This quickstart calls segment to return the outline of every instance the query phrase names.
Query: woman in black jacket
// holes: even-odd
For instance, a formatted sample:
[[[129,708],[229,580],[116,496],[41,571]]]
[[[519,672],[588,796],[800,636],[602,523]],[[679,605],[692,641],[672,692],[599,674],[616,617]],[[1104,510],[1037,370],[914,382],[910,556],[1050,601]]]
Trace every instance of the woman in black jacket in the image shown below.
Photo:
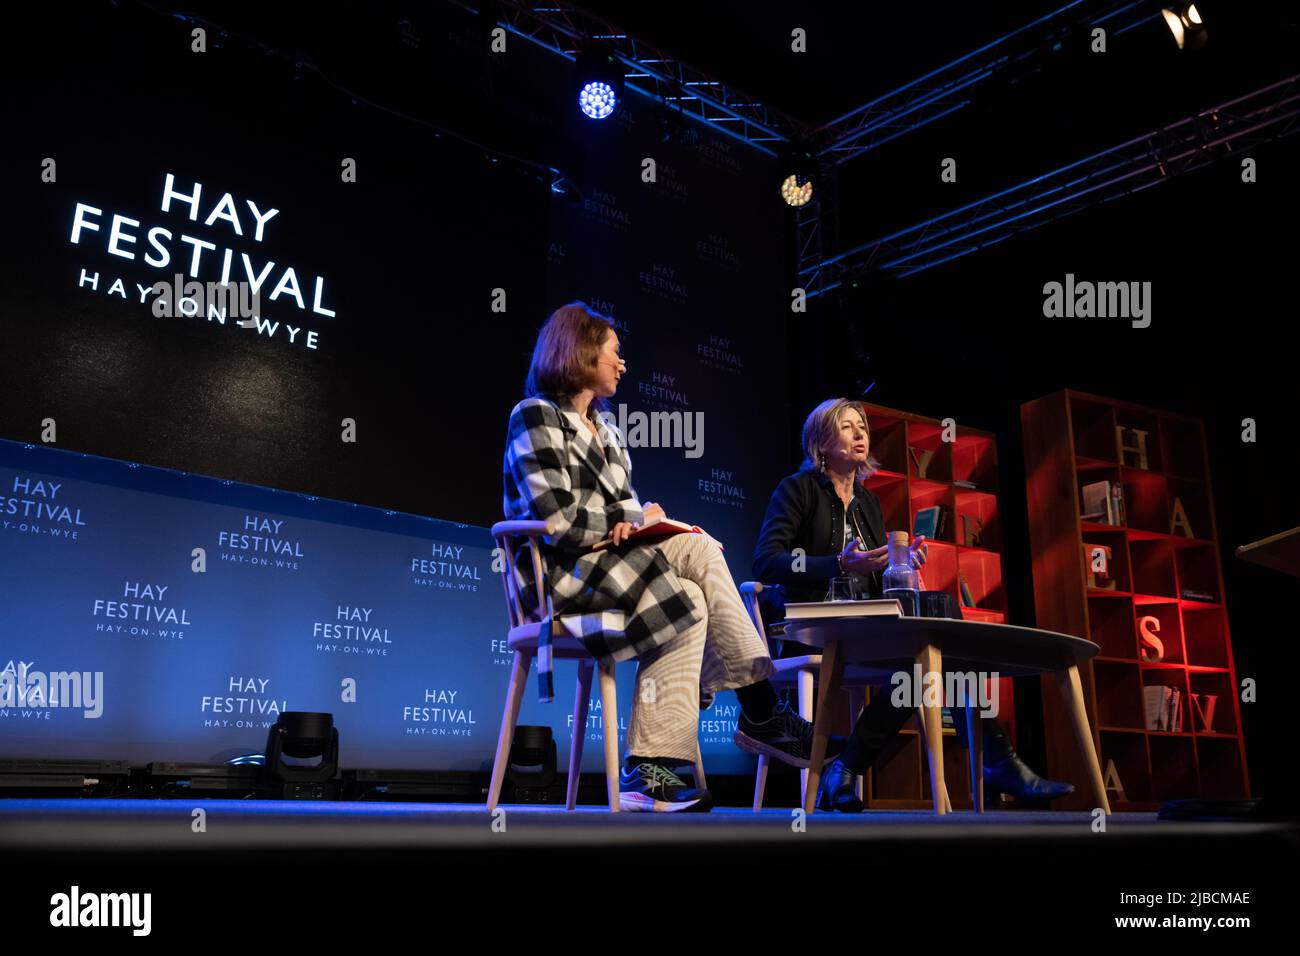
[[[770,500],[754,553],[753,572],[757,581],[781,586],[766,603],[774,621],[784,617],[784,601],[819,601],[825,597],[831,578],[851,577],[861,597],[881,596],[881,573],[887,562],[886,528],[879,500],[862,482],[880,466],[870,455],[870,435],[864,406],[849,399],[830,399],[817,406],[805,421],[800,439],[806,457],[800,471],[782,480]],[[890,694],[878,692],[859,718],[843,754],[823,770],[818,807],[857,813],[864,808],[853,787],[853,777],[863,774],[914,711],[892,706]],[[1073,786],[1039,778],[1015,753],[1006,734],[993,718],[983,718],[984,778],[987,786],[1024,800],[1054,798],[1072,792]],[[922,537],[912,544],[913,564],[923,565],[928,549]]]

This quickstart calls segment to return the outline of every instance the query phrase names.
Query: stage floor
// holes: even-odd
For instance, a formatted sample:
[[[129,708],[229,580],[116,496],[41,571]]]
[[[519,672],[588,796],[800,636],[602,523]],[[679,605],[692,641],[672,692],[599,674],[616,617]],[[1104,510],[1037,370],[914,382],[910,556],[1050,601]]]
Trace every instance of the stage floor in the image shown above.
[[[430,850],[491,850],[505,848],[608,850],[651,843],[666,847],[699,844],[785,845],[794,840],[810,844],[867,844],[900,841],[1025,841],[1056,844],[1105,838],[1126,844],[1282,838],[1293,829],[1283,824],[1255,822],[1158,822],[1154,813],[1116,813],[1105,819],[1105,832],[1098,831],[1091,813],[1062,811],[958,811],[940,818],[927,811],[869,811],[859,814],[816,813],[805,817],[789,809],[714,808],[710,813],[609,813],[604,807],[584,806],[568,813],[553,805],[503,805],[492,815],[480,804],[193,799],[11,799],[0,801],[0,843],[7,851],[117,855],[132,851],[212,854],[227,850],[421,853]]]
[[[697,926],[771,945],[764,918],[818,926],[819,938],[867,939],[900,932],[915,944],[922,927],[953,943],[980,927],[1005,926],[1048,934],[1115,933],[1116,917],[1154,912],[1123,900],[1124,893],[1229,891],[1249,894],[1249,904],[1174,908],[1183,915],[1246,915],[1262,926],[1269,908],[1289,907],[1290,866],[1300,857],[1300,832],[1293,824],[1254,822],[1165,822],[1148,813],[1114,813],[1099,832],[1089,812],[961,811],[940,818],[926,812],[871,811],[854,815],[818,813],[800,821],[790,809],[716,809],[706,814],[614,814],[593,805],[568,813],[554,806],[505,805],[495,817],[481,804],[124,799],[0,799],[0,842],[7,871],[24,876],[0,902],[29,922],[48,910],[56,892],[150,892],[158,934],[183,940],[215,918],[229,926],[270,925],[266,938],[299,939],[306,918],[319,940],[338,943],[345,928],[373,944],[375,933],[457,926],[512,933],[534,919],[552,935],[575,916],[624,929],[646,899],[675,902],[675,928]]]

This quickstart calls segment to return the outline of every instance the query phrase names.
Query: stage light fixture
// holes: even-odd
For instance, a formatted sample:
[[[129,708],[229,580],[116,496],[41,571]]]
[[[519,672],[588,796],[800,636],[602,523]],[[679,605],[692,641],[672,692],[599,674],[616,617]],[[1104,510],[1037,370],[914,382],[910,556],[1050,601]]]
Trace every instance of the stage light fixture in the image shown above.
[[[780,170],[783,175],[780,190],[783,200],[792,207],[803,206],[812,200],[814,192],[814,180],[817,170],[816,157],[802,145],[793,145],[783,150],[779,158]]]
[[[603,119],[611,115],[617,105],[618,97],[612,87],[602,81],[590,81],[583,86],[579,94],[579,106],[583,113],[594,119]]]
[[[623,68],[612,48],[603,44],[590,44],[578,55],[575,70],[578,104],[584,115],[596,120],[602,120],[613,114],[623,93]]]
[[[1195,3],[1186,3],[1176,8],[1166,8],[1162,10],[1163,17],[1175,40],[1179,49],[1197,49],[1204,45],[1208,36],[1204,23]]]
[[[339,737],[330,713],[284,711],[269,731],[266,753],[267,771],[280,796],[286,799],[333,799],[337,792]]]
[[[506,778],[516,789],[514,798],[516,802],[545,802],[548,788],[552,786],[557,776],[557,750],[551,727],[519,725],[515,730],[506,771]]]
[[[787,204],[793,207],[801,206],[811,201],[813,192],[813,185],[810,179],[796,174],[791,174],[781,183],[781,196]]]

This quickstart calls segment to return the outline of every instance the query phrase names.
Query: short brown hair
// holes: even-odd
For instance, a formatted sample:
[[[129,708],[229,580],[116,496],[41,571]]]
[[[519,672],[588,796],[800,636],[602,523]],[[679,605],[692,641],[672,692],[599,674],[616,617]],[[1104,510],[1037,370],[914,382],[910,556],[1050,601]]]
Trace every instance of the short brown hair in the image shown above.
[[[860,414],[870,436],[869,420],[863,402],[844,398],[832,398],[822,402],[811,411],[804,423],[801,435],[801,445],[805,456],[801,470],[820,470],[825,451],[837,434],[841,417],[846,411],[855,410]],[[880,467],[880,462],[869,453],[867,462],[859,471],[857,477],[860,482],[872,476]]]
[[[528,373],[525,389],[528,397],[545,396],[557,399],[567,399],[589,385],[596,369],[600,349],[606,336],[614,327],[607,318],[580,301],[574,301],[555,310],[539,331]],[[592,402],[599,409],[604,403],[599,397]]]

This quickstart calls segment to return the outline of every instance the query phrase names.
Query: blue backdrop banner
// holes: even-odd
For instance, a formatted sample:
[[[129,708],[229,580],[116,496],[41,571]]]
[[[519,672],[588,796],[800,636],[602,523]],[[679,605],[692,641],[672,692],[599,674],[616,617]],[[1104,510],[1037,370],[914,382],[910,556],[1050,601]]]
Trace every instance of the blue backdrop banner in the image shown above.
[[[0,582],[9,619],[0,650],[0,756],[123,759],[138,765],[154,761],[218,762],[263,751],[269,729],[285,709],[333,713],[345,768],[481,769],[492,757],[510,666],[505,608],[487,529],[35,445],[0,440]],[[734,694],[724,692],[700,718],[706,766],[719,773],[747,772],[754,764],[731,743],[738,712]],[[543,706],[527,693],[519,722],[553,727],[562,766],[568,752],[575,670],[561,663],[556,674],[556,703]],[[591,702],[584,770],[601,770],[600,733],[604,716],[598,694]],[[622,748],[632,699],[634,666],[619,667],[619,735]]]

